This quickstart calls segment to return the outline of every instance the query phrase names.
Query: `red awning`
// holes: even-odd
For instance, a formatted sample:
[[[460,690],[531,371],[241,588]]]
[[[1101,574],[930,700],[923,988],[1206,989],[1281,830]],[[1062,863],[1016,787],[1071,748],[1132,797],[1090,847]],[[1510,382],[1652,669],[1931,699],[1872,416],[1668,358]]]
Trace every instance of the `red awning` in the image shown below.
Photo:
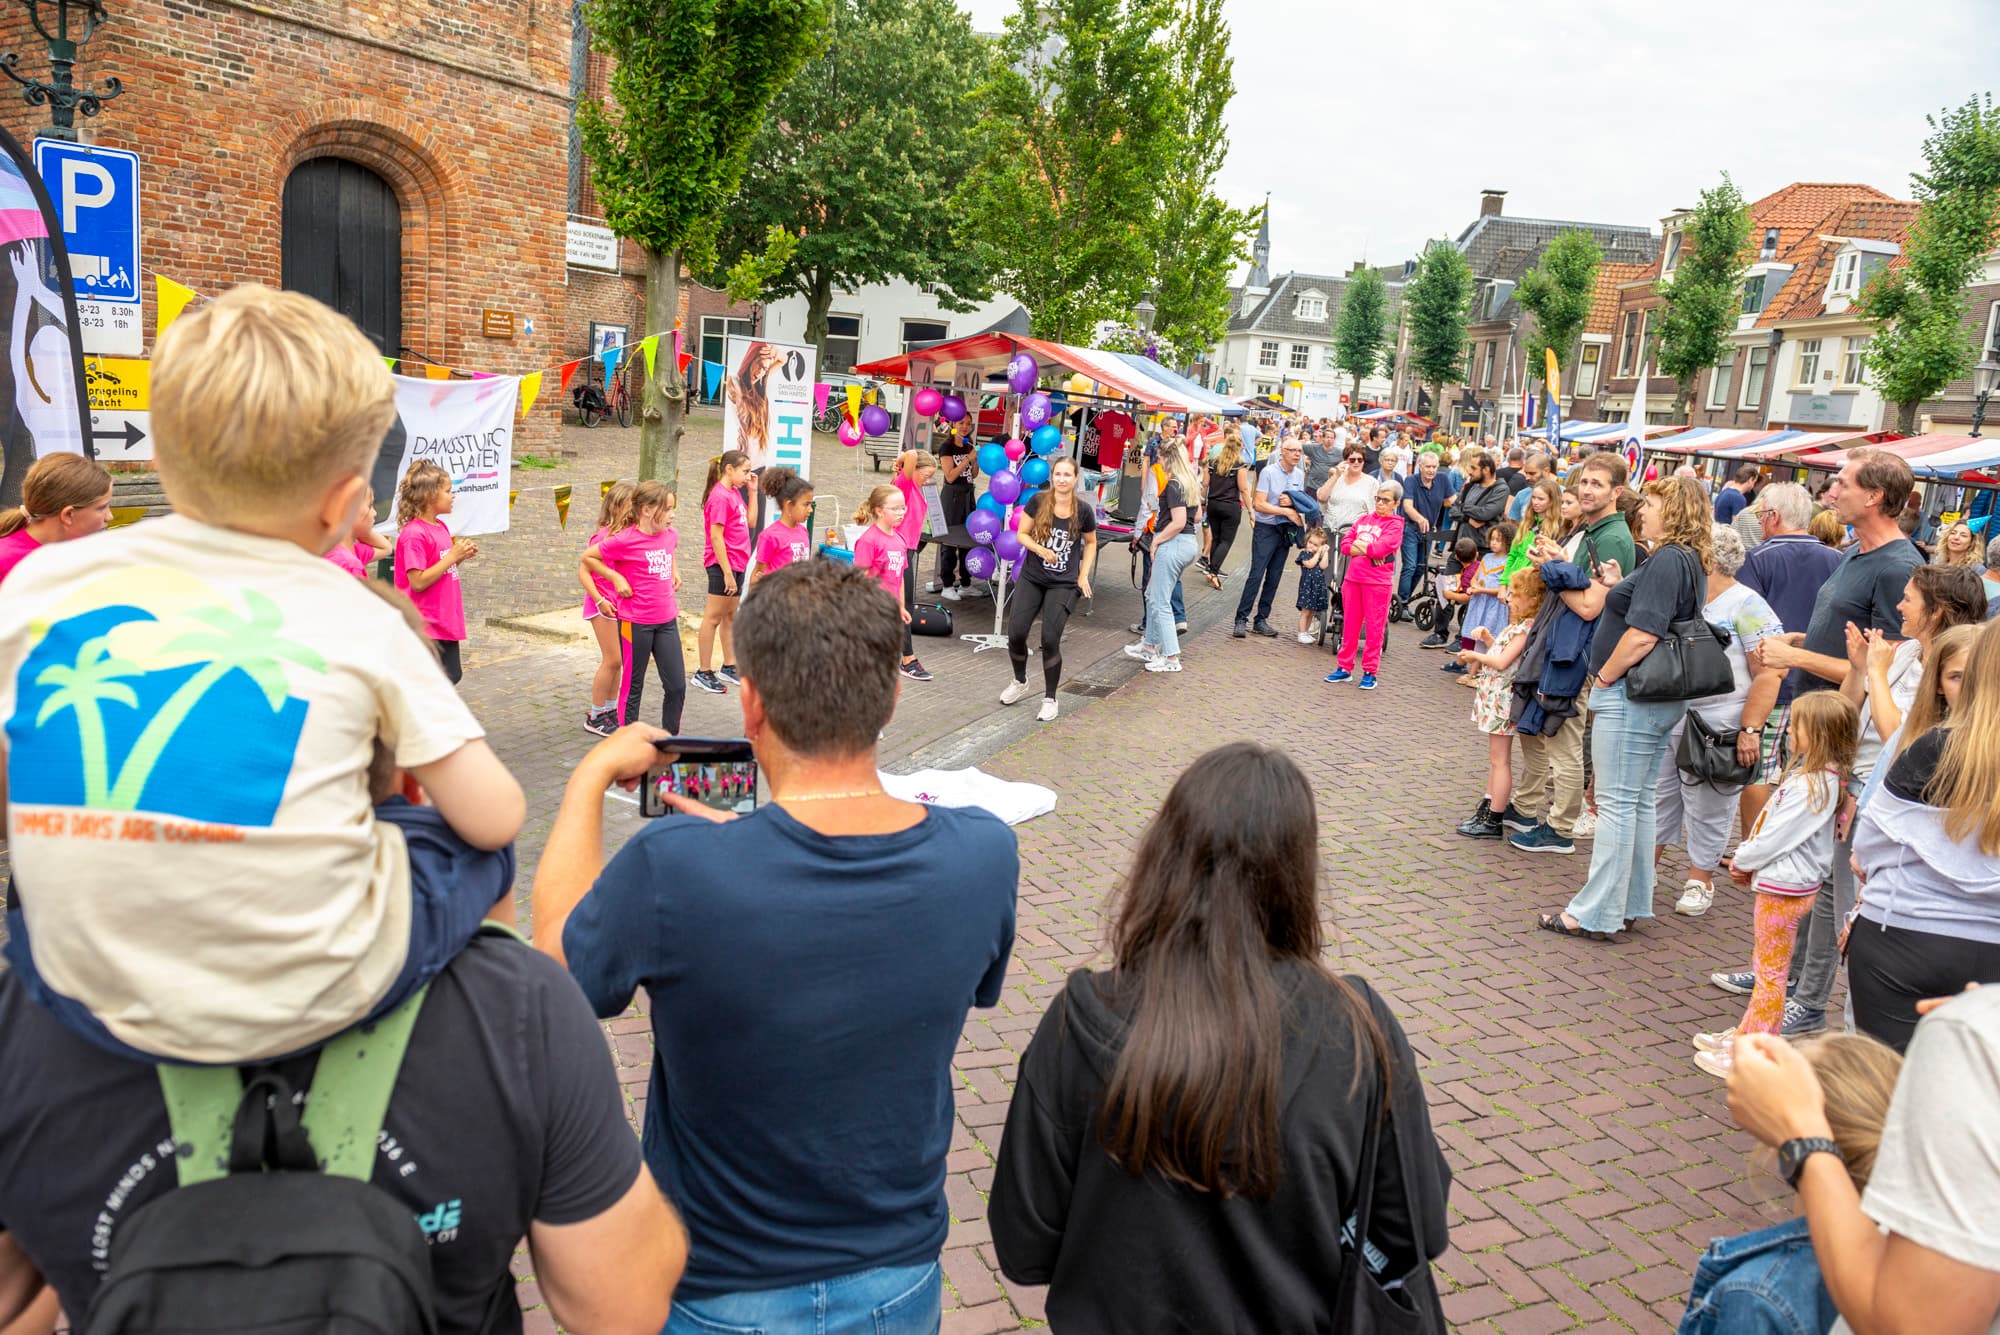
[[[909,384],[913,367],[920,364],[933,367],[933,382],[950,383],[951,375],[937,376],[936,368],[970,366],[985,374],[1000,371],[1017,351],[1027,351],[1040,362],[1045,373],[1055,368],[1094,379],[1108,397],[1122,397],[1149,411],[1169,412],[1204,411],[1204,405],[1183,401],[1172,388],[1123,363],[1112,354],[1048,342],[1023,335],[984,332],[853,367],[853,374]]]
[[[1871,433],[1854,433],[1850,436],[1821,436],[1796,439],[1783,456],[1809,467],[1837,468],[1848,451],[1858,446]],[[1970,442],[1972,437],[1954,434],[1928,433],[1890,441],[1881,441],[1866,446],[1910,460],[1959,448]]]

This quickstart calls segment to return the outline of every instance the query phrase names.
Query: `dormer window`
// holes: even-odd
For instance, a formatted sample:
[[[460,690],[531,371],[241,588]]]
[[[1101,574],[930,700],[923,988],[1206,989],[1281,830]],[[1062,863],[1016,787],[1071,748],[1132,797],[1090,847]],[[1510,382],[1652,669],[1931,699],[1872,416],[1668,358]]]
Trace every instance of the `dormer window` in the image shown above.
[[[1306,320],[1323,320],[1326,316],[1326,299],[1322,296],[1302,296],[1297,299],[1295,310],[1295,318]]]
[[[1775,227],[1765,228],[1760,246],[1759,259],[1770,259],[1775,257],[1779,243],[1779,229]]]
[[[1852,296],[1858,289],[1861,257],[1859,251],[1849,251],[1837,257],[1828,291],[1829,296]]]
[[[1662,270],[1663,275],[1670,275],[1675,271],[1682,248],[1683,234],[1677,230],[1667,235]]]

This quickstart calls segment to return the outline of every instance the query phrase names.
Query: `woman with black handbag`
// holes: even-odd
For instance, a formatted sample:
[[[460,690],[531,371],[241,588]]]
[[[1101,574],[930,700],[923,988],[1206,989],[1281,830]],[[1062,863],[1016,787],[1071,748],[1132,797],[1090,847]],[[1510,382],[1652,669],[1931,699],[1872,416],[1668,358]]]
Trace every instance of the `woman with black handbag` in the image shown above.
[[[1540,928],[1580,939],[1607,940],[1639,919],[1653,916],[1656,780],[1672,731],[1686,714],[1688,701],[1727,689],[1732,678],[1718,636],[1701,617],[1707,572],[1712,563],[1712,515],[1700,484],[1678,476],[1645,484],[1639,532],[1653,554],[1628,577],[1612,562],[1603,563],[1586,598],[1598,609],[1598,626],[1592,643],[1591,748],[1598,818],[1589,877],[1562,912],[1537,916]]]
[[[1320,857],[1314,795],[1304,773],[1280,750],[1240,741],[1206,753],[1180,776],[1140,843],[1111,926],[1112,969],[1073,973],[1022,1056],[986,1212],[1002,1273],[1018,1284],[1047,1285],[1046,1312],[1052,1330],[1087,1335],[1151,1335],[1164,1331],[1251,1331],[1274,1335],[1442,1332],[1446,1328],[1429,1264],[1449,1246],[1446,1202],[1451,1174],[1432,1131],[1414,1056],[1388,1005],[1364,981],[1327,970],[1318,899]]]
[[[1767,752],[1775,761],[1778,749],[1762,746],[1766,721],[1773,711],[1785,670],[1774,668],[1752,673],[1748,656],[1766,636],[1784,634],[1783,622],[1762,596],[1734,579],[1747,554],[1742,538],[1731,525],[1714,524],[1712,530],[1713,566],[1707,577],[1703,619],[1732,632],[1726,651],[1733,679],[1730,691],[1689,702],[1686,719],[1672,731],[1656,787],[1656,868],[1670,843],[1686,849],[1691,869],[1674,911],[1692,917],[1705,913],[1714,899],[1714,877],[1721,863],[1744,784],[1766,781],[1760,772]]]

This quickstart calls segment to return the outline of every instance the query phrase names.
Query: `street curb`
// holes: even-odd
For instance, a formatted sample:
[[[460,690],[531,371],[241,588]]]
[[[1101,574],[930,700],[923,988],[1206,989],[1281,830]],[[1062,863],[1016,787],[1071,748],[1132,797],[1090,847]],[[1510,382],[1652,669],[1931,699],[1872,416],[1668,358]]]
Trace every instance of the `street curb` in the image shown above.
[[[523,616],[489,616],[485,622],[486,626],[552,643],[567,644],[579,642],[588,638],[554,630],[528,621],[529,616],[545,615],[545,613],[534,613]]]

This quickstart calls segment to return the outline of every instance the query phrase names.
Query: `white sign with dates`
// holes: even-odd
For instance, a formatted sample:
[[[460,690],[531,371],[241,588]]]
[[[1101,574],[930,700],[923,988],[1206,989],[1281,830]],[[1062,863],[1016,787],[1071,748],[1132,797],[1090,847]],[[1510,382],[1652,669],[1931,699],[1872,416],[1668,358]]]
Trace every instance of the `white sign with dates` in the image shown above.
[[[77,303],[79,324],[84,351],[114,356],[137,357],[144,352],[142,309],[140,305],[89,299],[79,296]]]

